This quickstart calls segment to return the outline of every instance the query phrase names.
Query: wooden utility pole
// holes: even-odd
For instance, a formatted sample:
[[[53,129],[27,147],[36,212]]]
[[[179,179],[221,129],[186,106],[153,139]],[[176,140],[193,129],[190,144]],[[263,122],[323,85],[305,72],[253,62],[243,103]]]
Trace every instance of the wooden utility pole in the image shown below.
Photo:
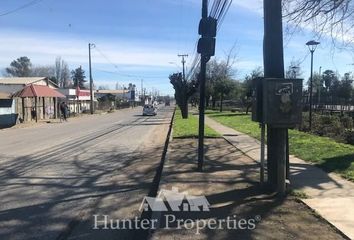
[[[88,44],[89,52],[89,70],[90,86],[90,113],[92,114],[94,113],[94,109],[93,92],[93,80],[92,76],[91,61],[91,48],[94,48],[95,46],[94,44],[90,43]]]
[[[182,75],[184,83],[186,81],[185,76],[185,66],[186,60],[185,62],[185,57],[188,57],[188,54],[179,54],[178,57],[182,57],[182,61],[181,61],[183,68],[182,72],[183,70],[183,75]]]
[[[264,44],[263,48],[264,70],[264,78],[284,78],[284,68],[282,22],[282,0],[264,0]],[[276,128],[268,125],[267,129],[268,159],[268,182],[272,188],[276,190],[280,195],[284,195],[286,190],[286,156],[287,128]]]

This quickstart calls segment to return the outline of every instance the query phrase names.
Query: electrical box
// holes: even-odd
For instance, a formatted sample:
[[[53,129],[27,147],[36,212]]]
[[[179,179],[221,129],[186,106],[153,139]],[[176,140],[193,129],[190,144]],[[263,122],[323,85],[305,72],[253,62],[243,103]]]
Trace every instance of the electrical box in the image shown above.
[[[269,78],[258,78],[253,81],[253,95],[252,120],[255,121],[267,124],[273,127],[286,128],[294,127],[296,124],[300,124],[302,119],[302,105],[301,101],[302,91],[302,79],[291,79]]]

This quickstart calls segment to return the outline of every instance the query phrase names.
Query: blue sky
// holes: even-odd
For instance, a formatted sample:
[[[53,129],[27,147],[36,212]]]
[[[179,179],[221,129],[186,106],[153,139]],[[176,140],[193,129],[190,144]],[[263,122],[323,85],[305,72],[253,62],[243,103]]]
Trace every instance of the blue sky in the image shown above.
[[[107,85],[114,89],[116,82],[122,85],[126,85],[130,82],[140,85],[141,79],[144,79],[144,85],[149,91],[154,88],[165,94],[173,94],[173,89],[168,80],[168,75],[181,69],[181,59],[176,56],[185,52],[191,56],[187,60],[187,68],[191,61],[196,41],[198,37],[197,30],[201,12],[201,0],[92,0],[88,1],[80,0],[42,0],[35,5],[4,16],[0,16],[0,69],[6,68],[12,60],[22,56],[28,56],[34,65],[49,65],[54,63],[56,57],[60,56],[69,63],[70,68],[75,68],[82,65],[88,76],[88,42],[95,43],[97,47],[92,53],[93,75],[96,86]],[[234,0],[229,12],[217,37],[217,59],[222,59],[227,51],[236,43],[237,55],[237,60],[234,66],[236,70],[235,79],[241,79],[256,66],[262,66],[262,48],[263,28],[262,1],[256,0]],[[333,53],[324,38],[315,53],[315,70],[319,68],[337,70],[341,73],[352,70],[353,57],[351,53],[337,50]],[[305,43],[313,37],[309,31],[305,30],[291,38],[285,36],[285,66],[293,59],[302,61],[303,77],[307,78],[309,74],[310,58]],[[0,14],[16,8],[31,1],[29,0],[2,0]]]

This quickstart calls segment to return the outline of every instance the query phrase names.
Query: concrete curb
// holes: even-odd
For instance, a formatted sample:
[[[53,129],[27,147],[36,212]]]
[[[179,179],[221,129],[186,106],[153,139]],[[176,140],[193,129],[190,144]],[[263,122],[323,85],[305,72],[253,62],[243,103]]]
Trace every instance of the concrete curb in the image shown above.
[[[159,166],[157,168],[156,173],[153,180],[152,185],[148,194],[149,197],[156,197],[158,192],[165,162],[165,161],[167,157],[167,153],[169,144],[172,134],[173,123],[176,110],[176,108],[174,108],[171,120],[169,125],[169,129],[166,138],[163,151],[160,162]],[[149,229],[144,230],[142,229],[135,234],[134,235],[134,239],[139,240],[145,239],[149,239],[149,236],[151,236],[153,232],[153,230]],[[159,216],[154,213],[150,211],[145,211],[141,213],[140,217],[141,221],[146,219],[150,220],[154,217]]]

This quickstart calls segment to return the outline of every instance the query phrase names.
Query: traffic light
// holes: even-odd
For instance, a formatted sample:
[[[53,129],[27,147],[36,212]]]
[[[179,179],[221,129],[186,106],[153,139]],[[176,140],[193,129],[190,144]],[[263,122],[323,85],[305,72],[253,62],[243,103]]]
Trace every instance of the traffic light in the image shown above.
[[[217,31],[217,19],[210,17],[206,18],[203,18],[200,20],[198,32],[198,33],[203,37],[199,39],[198,44],[197,52],[208,56],[214,56],[215,54],[215,49],[216,39],[215,39]]]
[[[215,54],[215,48],[216,40],[215,38],[207,37],[203,37],[199,39],[198,42],[197,52],[208,56],[214,56]]]
[[[214,38],[216,37],[217,27],[217,21],[215,18],[209,17],[207,18],[202,18],[200,21],[198,31],[199,35],[201,35],[204,37],[210,37]]]

